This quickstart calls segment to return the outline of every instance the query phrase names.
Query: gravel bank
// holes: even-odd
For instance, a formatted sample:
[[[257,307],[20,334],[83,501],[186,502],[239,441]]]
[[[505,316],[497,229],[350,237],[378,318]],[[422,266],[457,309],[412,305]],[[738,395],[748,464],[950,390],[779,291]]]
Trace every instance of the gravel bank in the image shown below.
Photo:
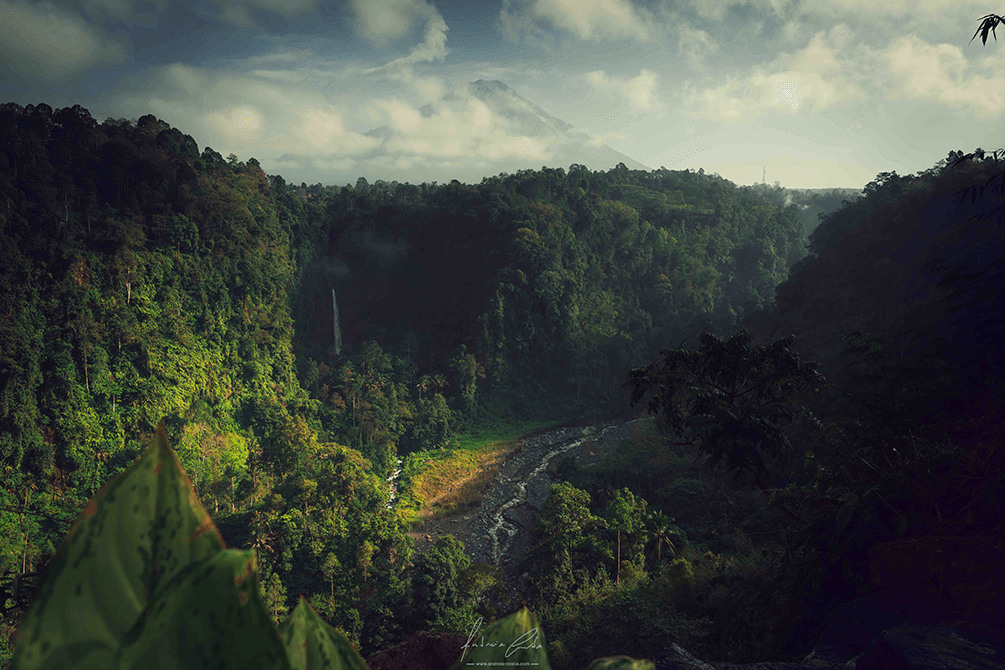
[[[416,550],[422,552],[440,535],[451,534],[463,543],[472,561],[498,565],[504,569],[507,587],[512,591],[523,593],[527,585],[516,566],[529,548],[533,515],[544,504],[553,483],[547,470],[562,457],[572,455],[584,467],[598,462],[602,456],[632,434],[634,427],[655,420],[650,416],[622,423],[610,422],[586,427],[560,428],[521,440],[487,487],[480,505],[464,513],[426,521],[408,534],[415,539]]]

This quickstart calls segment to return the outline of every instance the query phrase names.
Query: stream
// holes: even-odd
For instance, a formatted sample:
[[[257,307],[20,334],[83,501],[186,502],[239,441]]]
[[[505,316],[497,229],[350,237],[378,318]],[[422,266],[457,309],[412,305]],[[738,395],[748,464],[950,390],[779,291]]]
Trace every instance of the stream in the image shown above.
[[[386,480],[390,488],[390,495],[387,504],[387,509],[392,509],[394,506],[397,499],[397,479],[401,472],[403,460],[401,457],[397,457],[395,468]]]
[[[451,534],[463,543],[471,560],[501,567],[505,573],[507,586],[512,590],[523,592],[526,586],[526,574],[520,574],[518,563],[530,547],[534,513],[542,507],[554,482],[547,471],[558,456],[569,455],[574,456],[581,467],[593,464],[632,433],[633,428],[638,422],[653,421],[651,416],[625,422],[609,422],[592,426],[560,428],[521,439],[486,488],[480,505],[451,516],[428,520],[409,533],[415,540],[416,550],[421,552],[441,535]]]

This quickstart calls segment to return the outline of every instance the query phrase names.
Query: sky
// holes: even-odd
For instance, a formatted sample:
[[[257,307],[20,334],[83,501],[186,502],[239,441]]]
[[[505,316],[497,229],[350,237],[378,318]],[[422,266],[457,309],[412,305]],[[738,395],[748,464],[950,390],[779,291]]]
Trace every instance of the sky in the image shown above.
[[[417,110],[477,79],[500,80],[545,111],[651,169],[703,169],[741,185],[776,181],[786,188],[861,188],[880,172],[915,173],[930,168],[952,150],[1001,149],[1001,116],[1005,103],[1005,44],[971,39],[983,15],[1002,10],[993,4],[952,0],[755,0],[737,3],[725,0],[209,0],[192,3],[163,0],[0,0],[0,102],[87,107],[97,121],[153,115],[227,157],[256,158],[264,170],[294,183],[355,184],[358,177],[391,181],[477,183],[506,166],[555,167],[548,137],[524,137],[477,100],[437,108],[426,118]],[[366,135],[380,126],[391,132]]]

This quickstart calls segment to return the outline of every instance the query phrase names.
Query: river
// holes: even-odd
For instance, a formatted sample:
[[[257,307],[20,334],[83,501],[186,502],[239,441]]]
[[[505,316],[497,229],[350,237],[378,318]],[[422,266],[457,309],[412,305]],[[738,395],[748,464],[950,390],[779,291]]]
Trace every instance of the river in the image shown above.
[[[559,456],[572,455],[582,467],[598,462],[603,454],[618,446],[622,440],[630,436],[635,425],[654,421],[651,416],[624,422],[609,422],[585,427],[559,428],[519,440],[518,445],[499,469],[485,490],[480,506],[452,516],[427,520],[408,534],[415,539],[416,550],[422,552],[440,535],[451,534],[463,543],[471,560],[501,567],[506,575],[507,586],[513,591],[525,592],[527,576],[519,572],[518,563],[530,547],[533,516],[542,506],[555,482],[548,474],[548,468]]]

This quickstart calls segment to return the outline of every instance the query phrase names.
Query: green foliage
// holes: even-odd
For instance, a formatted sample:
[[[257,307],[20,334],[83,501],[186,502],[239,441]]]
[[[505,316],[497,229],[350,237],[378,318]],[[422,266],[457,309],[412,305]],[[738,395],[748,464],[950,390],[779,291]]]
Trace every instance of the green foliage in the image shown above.
[[[788,438],[779,428],[780,424],[792,421],[796,413],[789,407],[798,391],[807,386],[814,388],[823,381],[813,362],[803,363],[792,347],[794,336],[783,338],[770,345],[747,349],[752,337],[748,331],[741,331],[724,341],[707,332],[700,336],[700,350],[687,350],[685,342],[676,350],[661,351],[665,362],[631,370],[626,386],[632,386],[632,405],[649,395],[648,410],[657,415],[664,430],[676,436],[676,444],[689,444],[708,457],[708,467],[713,468],[720,463],[738,476],[743,471],[750,472],[758,482],[767,469],[764,456],[778,456],[789,448]]]
[[[658,510],[650,514],[648,521],[650,525],[648,532],[649,537],[652,543],[656,545],[657,551],[657,561],[662,561],[662,553],[664,546],[668,549],[671,554],[675,554],[675,549],[672,538],[679,535],[680,531],[673,524],[673,519],[669,518],[661,511]]]
[[[417,627],[420,629],[446,616],[448,611],[458,607],[460,598],[459,576],[470,566],[470,560],[464,552],[463,544],[450,535],[443,535],[438,538],[431,548],[414,558],[412,572],[413,610],[418,620]],[[457,621],[457,612],[447,616],[448,620]]]
[[[665,590],[666,602],[673,603],[678,607],[683,609],[691,602],[695,594],[696,580],[693,568],[687,559],[681,558],[671,561],[660,574],[661,581]]]
[[[810,357],[838,370],[831,347],[845,331],[852,372],[827,389],[848,401],[844,417],[789,435],[797,397],[818,379],[790,353],[789,339],[748,351],[749,338],[700,336],[701,351],[675,352],[634,379],[636,393],[652,392],[666,436],[757,482],[771,469],[790,484],[773,495],[800,512],[792,560],[822,564],[830,584],[862,580],[862,557],[878,539],[916,532],[931,517],[997,524],[1001,484],[971,451],[933,434],[906,434],[937,413],[946,394],[994,384],[1001,357],[998,291],[1000,238],[968,223],[948,228],[932,195],[987,181],[990,155],[963,169],[934,168],[916,178],[881,172],[857,201],[825,217],[809,238],[814,256],[803,261],[805,226],[781,189],[739,188],[711,175],[666,171],[527,170],[466,185],[295,186],[263,173],[256,161],[223,156],[153,117],[97,124],[85,109],[0,105],[0,161],[20,169],[0,171],[0,189],[9,196],[0,224],[0,569],[26,583],[45,568],[70,523],[100,486],[125,470],[163,418],[195,489],[233,545],[258,549],[264,578],[259,595],[275,619],[295,608],[302,593],[325,621],[371,651],[404,638],[411,549],[394,512],[386,510],[384,483],[398,453],[449,447],[461,431],[493,414],[521,418],[614,414],[630,404],[617,388],[624,370],[647,360],[660,345],[702,332],[730,333],[748,316],[790,323]],[[644,582],[642,547],[657,561],[692,550],[682,538],[668,546],[666,522],[635,528],[630,501],[655,500],[713,548],[745,551],[731,534],[688,514],[750,516],[714,486],[699,495],[683,460],[662,447],[633,442],[577,483],[606,504],[623,484],[634,487],[603,519],[572,489],[559,493],[537,530],[531,570],[540,592],[557,601],[610,588],[606,574],[624,572],[623,589]],[[698,595],[715,592],[722,611],[742,600],[740,621],[768,640],[770,589],[707,581],[742,569],[717,558],[695,567]],[[456,601],[447,592],[428,598],[454,626],[489,597],[491,577],[455,567]],[[337,284],[346,345],[341,356],[331,354],[330,293],[342,264],[380,270],[353,274],[351,291]],[[723,637],[745,648],[768,649],[734,631]],[[17,627],[17,610],[4,612],[5,636]],[[805,462],[805,472],[780,472],[786,462]],[[338,260],[326,257],[331,240],[341,249]],[[889,304],[886,293],[910,299]]]
[[[683,523],[694,524],[701,523],[710,519],[709,506],[708,485],[699,480],[685,477],[681,477],[672,481],[658,492],[658,499],[664,508],[668,510]]]
[[[326,668],[352,670],[366,670],[366,664],[340,633],[328,626],[314,611],[302,595],[299,604],[292,614],[279,625],[277,631],[283,643],[289,658],[291,670],[306,670],[316,668]]]
[[[253,551],[227,550],[206,511],[192,493],[191,484],[171,450],[162,427],[141,459],[103,487],[84,509],[46,573],[20,629],[13,666],[20,669],[47,667],[55,662],[64,667],[96,664],[120,667],[149,667],[167,662],[188,667],[292,667],[306,667],[301,659],[305,634],[312,642],[306,654],[341,655],[332,667],[366,667],[343,639],[324,625],[303,604],[280,629],[285,645],[273,626],[259,594],[257,561]],[[235,627],[222,645],[219,625]]]
[[[667,640],[672,640],[689,649],[702,648],[708,633],[708,620],[701,615],[684,614],[681,601],[669,600],[661,579],[652,575],[645,575],[633,580],[623,579],[620,587],[609,581],[596,581],[569,600],[550,603],[541,610],[542,623],[552,639],[559,640],[572,657],[571,668],[584,668],[595,658],[622,654],[651,659],[668,646]]]
[[[533,533],[533,545],[524,560],[541,602],[569,597],[587,583],[604,559],[615,559],[607,541],[600,535],[607,527],[607,521],[589,512],[589,493],[563,482],[554,485],[540,512],[536,515]]]
[[[545,636],[538,623],[536,616],[525,607],[519,611],[492,624],[478,633],[477,643],[464,650],[461,658],[452,666],[452,670],[460,670],[470,665],[491,665],[508,669],[531,665],[549,670]]]
[[[644,541],[639,541],[640,531],[644,529],[644,521],[646,514],[646,501],[635,497],[629,489],[623,488],[614,493],[607,503],[605,510],[605,518],[608,528],[616,533],[617,539],[615,559],[617,580],[620,584],[620,576],[622,564],[622,534],[625,535],[626,547],[631,549],[623,554],[631,560],[637,556]],[[637,536],[633,547],[629,543],[629,539],[633,535]]]
[[[467,636],[473,628],[477,627],[477,623],[481,618],[475,607],[469,604],[465,604],[458,607],[448,607],[439,612],[438,617],[427,626],[430,631],[438,631]]]

